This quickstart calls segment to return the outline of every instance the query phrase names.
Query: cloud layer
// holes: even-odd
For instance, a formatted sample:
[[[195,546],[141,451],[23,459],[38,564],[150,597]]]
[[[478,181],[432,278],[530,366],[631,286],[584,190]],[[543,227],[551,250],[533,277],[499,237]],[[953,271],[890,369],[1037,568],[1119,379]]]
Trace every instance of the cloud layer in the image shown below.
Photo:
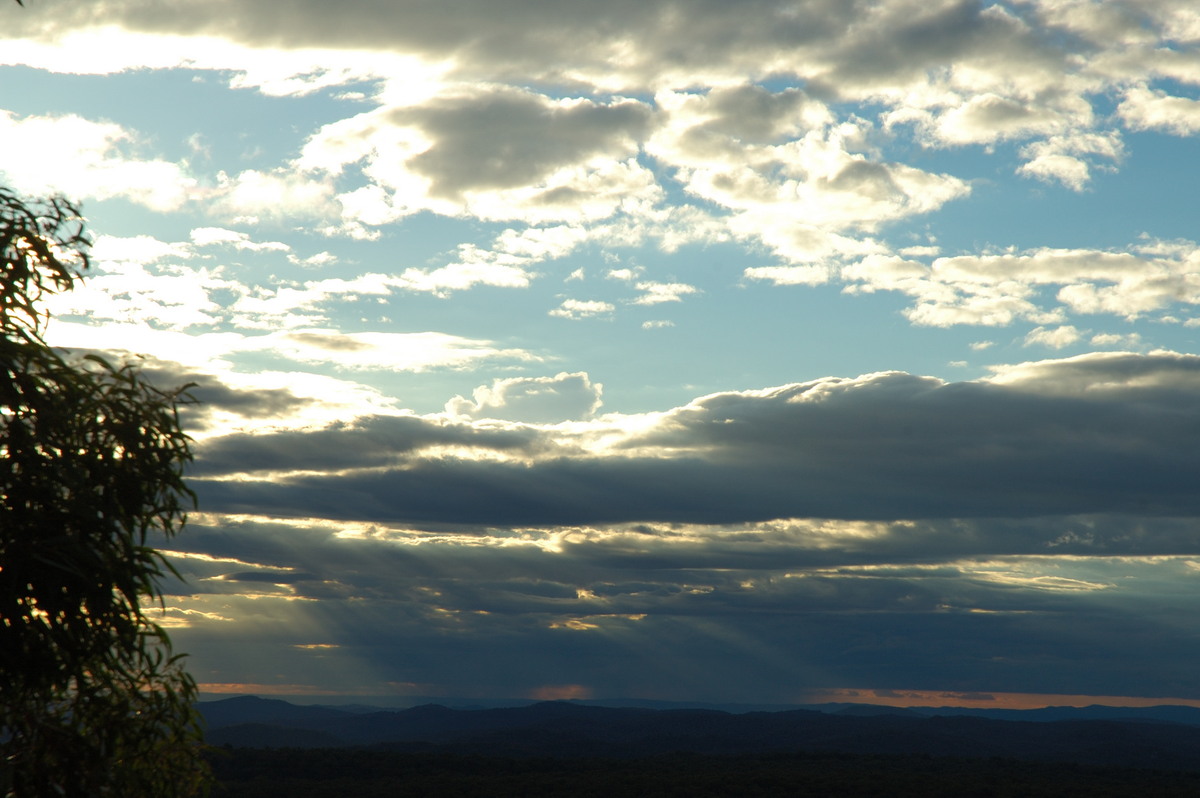
[[[48,303],[50,341],[78,351],[137,355],[156,382],[196,385],[184,418],[197,443],[192,479],[202,506],[172,557],[184,574],[166,616],[206,683],[349,692],[629,695],[783,701],[812,687],[1200,696],[1193,669],[1197,519],[1200,261],[1193,227],[1195,138],[1200,129],[1200,13],[1186,0],[1028,0],[508,2],[277,3],[42,0],[6,10],[1,31],[0,180],[25,193],[61,192],[82,201],[96,235],[90,280]]]
[[[428,417],[375,418],[313,431],[212,438],[199,448],[197,483],[208,508],[176,557],[191,581],[186,601],[196,611],[250,618],[239,623],[192,617],[179,633],[210,646],[323,646],[289,664],[289,679],[311,679],[332,661],[364,681],[348,691],[390,679],[398,692],[496,690],[528,693],[569,679],[616,694],[682,698],[698,690],[735,700],[778,700],[813,686],[886,680],[917,688],[988,683],[996,690],[1193,693],[1194,678],[1174,665],[1200,641],[1177,627],[1196,607],[1184,593],[1200,568],[1194,487],[1200,463],[1177,442],[1195,434],[1200,358],[1161,353],[1101,355],[1009,365],[985,381],[957,384],[893,372],[702,397],[686,406],[647,417],[606,416],[577,425],[536,425]],[[503,384],[477,395],[476,408],[530,385]],[[479,672],[445,663],[484,655],[490,664],[482,686]],[[268,628],[267,606],[296,622]],[[531,384],[546,388],[579,382],[576,374]],[[374,653],[395,648],[404,654],[388,663]]]
[[[895,519],[1034,516],[1097,513],[1188,516],[1200,510],[1194,489],[1200,461],[1178,447],[1178,438],[1200,428],[1193,397],[1200,380],[1200,358],[1165,353],[1151,356],[1108,354],[1001,369],[993,380],[955,384],[896,372],[823,380],[759,391],[715,394],[647,419],[607,417],[582,425],[543,428],[517,424],[483,427],[435,418],[381,417],[315,431],[223,436],[205,442],[196,476],[207,507],[236,513],[251,505],[268,514],[391,523],[535,526],[636,522],[739,523],[785,518]],[[586,375],[561,375],[553,380],[509,380],[478,391],[474,401],[457,398],[450,406],[458,416],[540,416],[547,403],[575,402],[562,391],[587,389]]]

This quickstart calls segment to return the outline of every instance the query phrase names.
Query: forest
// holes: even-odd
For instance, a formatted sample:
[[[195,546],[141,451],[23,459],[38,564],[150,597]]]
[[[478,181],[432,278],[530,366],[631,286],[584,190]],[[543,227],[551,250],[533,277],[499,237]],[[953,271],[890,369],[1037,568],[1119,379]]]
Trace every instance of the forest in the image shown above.
[[[284,794],[296,798],[395,798],[401,796],[504,798],[511,796],[637,796],[647,798],[722,796],[911,796],[955,798],[974,796],[993,798],[1072,796],[1106,797],[1189,796],[1200,794],[1200,772],[1118,768],[1000,758],[939,757],[926,755],[868,755],[833,753],[784,753],[720,756],[678,753],[630,759],[576,757],[520,758],[361,749],[260,749],[221,747],[210,749],[209,757],[218,781],[213,798],[273,798]]]

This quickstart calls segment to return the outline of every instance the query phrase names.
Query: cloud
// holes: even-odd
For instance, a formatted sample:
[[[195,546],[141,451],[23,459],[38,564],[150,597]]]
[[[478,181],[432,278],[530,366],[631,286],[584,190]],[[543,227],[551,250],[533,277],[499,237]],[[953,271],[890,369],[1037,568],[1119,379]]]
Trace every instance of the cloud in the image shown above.
[[[939,117],[932,134],[938,141],[949,144],[976,144],[1012,138],[1027,138],[1037,134],[1053,134],[1065,129],[1069,120],[1049,108],[1036,106],[1011,98],[989,93],[984,93],[972,97]]]
[[[263,685],[262,667],[299,691],[339,673],[345,686],[537,695],[782,696],[814,683],[954,690],[1145,690],[1148,682],[1195,692],[1196,640],[1181,632],[1195,616],[1197,457],[1184,445],[1196,428],[1200,369],[1193,355],[1118,352],[1001,365],[973,382],[887,372],[709,394],[657,413],[601,414],[601,387],[584,371],[517,377],[556,355],[523,348],[516,328],[495,340],[472,333],[480,319],[450,314],[445,333],[418,322],[438,298],[482,287],[474,301],[569,274],[618,279],[523,306],[532,318],[596,319],[714,291],[727,249],[754,254],[743,285],[834,285],[851,294],[894,292],[914,325],[1022,325],[990,346],[1151,348],[1133,333],[1113,333],[1081,315],[1194,326],[1200,288],[1196,243],[1143,238],[1125,246],[960,246],[896,228],[993,190],[987,175],[1022,176],[1035,194],[1089,190],[1102,172],[1124,168],[1130,132],[1197,133],[1200,19],[1187,1],[978,3],[956,0],[535,3],[464,1],[452,15],[431,1],[262,4],[40,1],[6,19],[0,61],[60,72],[99,73],[152,68],[323,108],[320,128],[280,130],[289,158],[197,174],[220,150],[176,164],[134,126],[70,115],[0,116],[7,182],[35,194],[55,187],[82,199],[116,199],[98,220],[132,202],[161,214],[144,231],[193,229],[189,238],[100,236],[93,279],[55,304],[54,343],[142,352],[155,381],[198,384],[183,420],[197,439],[194,479],[203,503],[174,558],[193,583],[174,586],[168,619],[213,681]],[[358,269],[347,248],[305,257],[300,244],[308,234],[379,240],[420,223],[431,252]],[[477,372],[441,414],[419,415],[355,378],[427,383],[436,370]],[[408,330],[372,331],[384,303],[414,311]],[[264,265],[323,267],[321,274],[247,277]],[[690,256],[711,245],[694,270],[662,269],[662,255]],[[652,330],[672,323],[637,319],[604,327]],[[180,228],[180,209],[212,217]],[[470,239],[433,240],[467,223]]]
[[[309,82],[338,74],[337,52],[401,53],[430,64],[449,62],[447,68],[457,77],[587,83],[614,91],[651,86],[722,85],[747,75],[796,74],[819,76],[821,87],[838,87],[848,94],[870,95],[897,84],[907,86],[925,79],[932,67],[947,61],[965,62],[972,71],[952,79],[1003,86],[1002,76],[1025,83],[1054,86],[1054,70],[1073,76],[1086,67],[1063,58],[1055,38],[1038,35],[1040,25],[1066,28],[1074,19],[1041,7],[995,8],[960,2],[878,4],[867,9],[818,2],[790,3],[779,0],[749,0],[735,8],[715,2],[682,5],[668,0],[642,4],[625,0],[600,8],[577,4],[548,9],[520,2],[501,9],[480,0],[471,0],[452,16],[423,1],[382,8],[367,3],[347,3],[336,10],[311,0],[294,3],[285,18],[256,7],[220,0],[202,7],[162,9],[146,0],[125,0],[96,9],[48,0],[13,21],[12,38],[51,43],[75,32],[115,29],[173,37],[175,58],[209,53],[204,62],[242,57],[245,49],[273,50],[284,55],[325,53],[324,67]],[[270,69],[268,62],[257,66],[273,83],[304,72],[297,67]],[[1172,30],[1152,25],[1148,43]],[[165,48],[145,53],[156,64],[166,57]],[[121,51],[116,62],[137,63],[127,51]],[[1154,11],[1155,23],[1166,14]]]
[[[392,93],[431,97],[430,78],[582,86],[602,92],[646,92],[702,86],[722,86],[714,112],[747,118],[747,125],[732,131],[752,142],[777,134],[797,105],[793,99],[766,102],[738,83],[770,76],[793,76],[810,84],[808,94],[885,102],[897,124],[916,122],[932,144],[992,143],[1005,138],[1034,138],[1093,123],[1092,98],[1109,86],[1149,80],[1148,65],[1177,80],[1195,71],[1168,49],[1172,42],[1186,42],[1196,26],[1187,10],[1168,4],[1138,6],[1136,12],[1069,3],[998,6],[945,0],[935,3],[887,2],[864,9],[827,3],[756,0],[738,5],[621,2],[601,9],[574,5],[547,11],[532,4],[495,5],[473,0],[451,18],[418,1],[381,9],[367,3],[343,3],[336,9],[308,0],[294,4],[286,20],[256,7],[222,1],[195,8],[156,8],[146,0],[124,0],[97,10],[49,0],[12,20],[10,58],[47,68],[104,70],[183,64],[237,70],[235,83],[275,94],[293,94],[382,75],[398,75]],[[91,54],[85,63],[73,56],[83,49]],[[1077,59],[1072,47],[1088,53]]]
[[[276,171],[249,170],[220,180],[214,203],[231,217],[293,216],[336,217],[328,178],[351,168],[366,182],[336,195],[342,221],[329,232],[369,238],[372,228],[421,210],[534,223],[605,219],[634,207],[645,213],[665,197],[660,181],[637,154],[650,153],[661,171],[697,197],[729,211],[726,233],[762,242],[788,263],[869,251],[872,244],[840,238],[842,230],[869,231],[885,222],[935,210],[969,192],[965,181],[881,159],[875,122],[833,112],[833,101],[864,100],[881,103],[885,131],[913,122],[935,144],[987,144],[1010,137],[1028,142],[1024,173],[1081,188],[1097,157],[1110,158],[1122,146],[1115,133],[1092,133],[1091,99],[1113,75],[1095,75],[1031,24],[1044,9],[1005,9],[952,2],[917,9],[904,2],[882,4],[862,13],[816,4],[755,1],[753,11],[713,5],[689,9],[691,24],[681,27],[671,1],[596,12],[572,7],[546,16],[518,3],[499,14],[490,6],[474,10],[490,34],[405,7],[402,36],[375,40],[379,11],[350,3],[332,19],[321,5],[303,2],[285,25],[233,4],[200,11],[149,12],[140,0],[126,0],[100,15],[54,4],[54,15],[27,14],[16,33],[48,43],[67,35],[101,36],[101,22],[112,35],[175,34],[176,61],[202,68],[240,69],[234,85],[291,95],[365,79],[381,80],[377,108],[331,123],[311,137],[297,163]],[[463,284],[516,284],[515,272],[478,279],[462,264],[434,276],[409,275],[420,290],[454,290]],[[773,91],[746,81],[768,74],[792,76],[807,86]],[[568,92],[542,93],[518,86],[566,86]],[[1073,17],[1045,13],[1052,24],[1071,27]]]
[[[1109,354],[1014,367],[989,381],[952,383],[900,373],[880,373],[852,379],[827,379],[757,391],[712,394],[665,413],[638,419],[609,416],[570,430],[520,433],[537,444],[513,461],[480,431],[439,455],[436,448],[418,456],[413,446],[393,447],[394,468],[323,472],[312,451],[357,450],[337,444],[339,437],[364,435],[355,428],[321,431],[323,442],[295,453],[270,437],[234,436],[212,444],[237,452],[238,470],[290,471],[292,463],[307,463],[304,475],[200,483],[201,494],[213,509],[256,507],[264,514],[322,514],[330,518],[383,522],[533,525],[666,521],[714,524],[794,517],[866,519],[979,516],[1014,517],[1105,512],[1184,516],[1200,511],[1191,484],[1200,463],[1177,447],[1180,426],[1195,413],[1194,388],[1200,369],[1196,357],[1162,353],[1154,355]],[[443,436],[444,425],[414,418],[403,421],[408,434]],[[506,389],[492,389],[472,405],[479,409],[507,400]],[[372,422],[382,430],[393,421]]]
[[[427,293],[445,297],[457,291],[468,290],[477,286],[527,288],[539,274],[534,269],[542,262],[564,257],[591,240],[607,236],[605,228],[592,229],[573,225],[554,225],[546,227],[530,227],[519,231],[513,228],[507,228],[495,236],[487,248],[468,243],[458,245],[446,263],[432,268],[409,267],[388,281],[394,288]]]
[[[235,434],[206,440],[199,449],[198,475],[269,472],[283,474],[299,471],[312,473],[368,470],[402,463],[425,450],[459,452],[469,451],[523,454],[540,446],[533,431],[516,428],[473,427],[469,424],[430,420],[408,414],[400,414],[357,419],[329,424],[320,429],[273,430],[254,434]],[[304,505],[297,505],[297,510],[304,511]]]
[[[1130,89],[1116,111],[1129,127],[1135,130],[1160,130],[1180,136],[1192,135],[1200,130],[1200,101],[1189,98],[1169,95],[1163,90],[1151,90],[1144,86]]]
[[[630,301],[636,305],[654,305],[671,302],[681,302],[683,296],[699,293],[699,288],[683,283],[662,283],[649,281],[637,282],[635,288],[644,293]]]
[[[22,192],[37,194],[58,192],[79,199],[120,197],[158,211],[176,210],[198,193],[198,182],[177,164],[157,158],[140,158],[130,152],[146,148],[136,134],[114,123],[92,121],[73,114],[57,116],[20,116],[0,109],[0,148],[6,155],[0,162],[0,170],[11,184]]]
[[[302,328],[326,323],[330,305],[363,297],[382,297],[409,286],[405,278],[369,272],[351,277],[296,282],[274,279],[267,285],[250,284],[230,277],[232,270],[224,265],[213,266],[205,249],[223,245],[254,253],[277,252],[293,257],[290,246],[278,241],[255,242],[246,234],[220,228],[196,228],[190,242],[164,242],[148,236],[122,238],[102,235],[94,242],[92,273],[72,291],[49,298],[48,309],[56,316],[87,317],[92,323],[145,324],[157,329],[178,330],[212,327],[231,320],[244,328]],[[317,256],[317,263],[328,259]]]
[[[236,271],[226,264],[216,263],[212,249],[226,246],[242,252],[286,254],[288,262],[306,266],[328,264],[333,256],[326,252],[307,258],[297,257],[289,245],[278,241],[254,241],[248,234],[223,228],[205,227],[192,229],[189,242],[168,242],[144,235],[129,237],[98,235],[91,248],[91,271],[71,292],[48,297],[48,308],[54,316],[88,318],[92,323],[147,324],[147,337],[152,338],[156,330],[211,330],[229,320],[236,320],[245,327],[304,326],[324,321],[323,305],[336,299],[385,294],[401,284],[376,274],[363,274],[349,280],[340,278],[289,284],[276,278],[269,288],[240,281],[231,276]]]
[[[409,169],[430,181],[430,195],[436,198],[460,199],[468,192],[514,188],[539,183],[561,169],[598,156],[621,158],[633,152],[649,121],[649,108],[637,101],[617,101],[604,105],[584,100],[556,101],[530,93],[507,90],[458,97],[444,96],[419,108],[399,108],[386,113],[386,122],[398,126],[415,125],[432,144],[409,159]]]
[[[213,297],[220,292],[239,293],[245,288],[216,269],[188,264],[197,254],[188,243],[162,241],[150,236],[120,237],[100,235],[91,250],[92,268],[87,277],[72,290],[47,298],[47,310],[57,317],[86,317],[93,323],[111,322],[146,325],[155,329],[178,331],[214,325],[224,317],[226,311]]]
[[[1200,301],[1200,255],[1193,241],[1164,242],[1147,239],[1121,250],[1039,248],[1030,250],[935,257],[930,264],[891,256],[871,255],[839,270],[849,292],[898,291],[913,297],[916,303],[904,313],[912,321],[920,325],[949,326],[961,324],[1007,325],[1022,318],[1042,325],[1061,322],[1067,313],[1109,314],[1131,319],[1178,305],[1191,306]],[[1058,291],[1048,298],[1037,286],[1058,286]]]
[[[607,316],[615,310],[615,306],[607,302],[595,300],[584,300],[566,299],[556,308],[549,311],[549,315],[574,320]]]
[[[120,237],[109,235],[99,235],[92,243],[89,253],[93,261],[100,263],[126,263],[147,264],[169,259],[188,259],[194,254],[191,248],[185,244],[162,241],[151,236],[143,235],[128,237]]]
[[[1123,334],[1105,333],[1099,333],[1092,336],[1089,342],[1092,346],[1099,347],[1115,347],[1125,349],[1136,349],[1141,347],[1142,341],[1140,334],[1134,333]]]
[[[342,198],[347,214],[366,223],[377,223],[426,209],[449,215],[467,211],[482,218],[536,221],[607,218],[621,206],[636,201],[653,202],[660,193],[651,174],[633,160],[650,121],[650,108],[642,102],[618,98],[604,103],[585,98],[557,99],[516,88],[465,85],[447,88],[417,104],[382,107],[326,126],[308,141],[298,162],[299,168],[337,173],[362,160],[364,173],[378,189],[359,190]]]
[[[534,276],[527,268],[536,262],[533,258],[512,255],[502,251],[486,250],[470,244],[463,244],[458,247],[456,261],[431,269],[408,268],[390,282],[398,288],[431,293],[440,296],[446,296],[455,291],[465,290],[481,285],[514,288],[524,288],[530,284]]]
[[[244,338],[237,346],[237,351],[271,352],[293,362],[314,364],[326,363],[347,369],[382,369],[418,372],[441,368],[460,369],[491,360],[538,361],[538,356],[524,350],[499,348],[492,342],[436,332],[388,333],[346,333],[331,329],[297,328],[288,331]]]
[[[606,278],[628,282],[634,282],[645,270],[641,267],[632,268],[628,267],[611,269],[606,272]]]
[[[277,241],[256,242],[251,240],[249,234],[217,227],[202,227],[192,229],[189,235],[193,244],[199,247],[225,245],[238,250],[254,252],[269,251],[289,252],[292,248],[288,245]]]
[[[333,257],[326,252],[307,258],[296,257],[289,245],[278,241],[254,241],[248,234],[222,228],[206,227],[192,229],[188,242],[166,242],[147,235],[128,237],[98,235],[91,249],[92,270],[72,291],[48,298],[48,309],[56,316],[86,317],[94,323],[145,324],[157,329],[180,330],[213,327],[231,319],[248,328],[309,326],[325,321],[325,309],[336,300],[351,300],[364,296],[383,296],[406,285],[401,279],[370,273],[353,277],[294,282],[272,279],[270,287],[243,282],[230,276],[235,271],[225,264],[214,265],[213,247],[229,247],[243,252],[287,254],[288,262],[306,265],[327,265]]]
[[[474,390],[472,400],[457,396],[446,404],[446,413],[454,417],[480,419],[492,418],[531,423],[552,423],[590,418],[600,407],[602,386],[592,382],[586,373],[564,373],[549,377],[496,379],[490,386],[480,386]]]
[[[827,282],[830,277],[829,269],[823,266],[809,265],[802,266],[777,266],[749,267],[745,269],[744,273],[747,278],[758,280],[766,280],[776,285],[817,285]]]
[[[1057,181],[1077,191],[1083,190],[1090,180],[1092,164],[1087,160],[1087,156],[1100,156],[1114,163],[1119,162],[1123,155],[1123,144],[1115,132],[1106,134],[1082,134],[1055,136],[1047,140],[1035,142],[1024,147],[1021,154],[1029,160],[1018,169],[1018,173],[1036,177],[1046,181]]]
[[[714,89],[707,95],[666,91],[655,97],[667,120],[647,143],[647,150],[663,163],[672,166],[689,193],[734,212],[739,236],[759,238],[786,259],[796,258],[795,247],[784,244],[797,219],[826,233],[849,228],[872,230],[882,221],[930,211],[968,192],[966,184],[950,176],[930,174],[902,164],[885,163],[863,153],[872,132],[870,123],[859,118],[838,122],[824,105],[791,88],[772,94],[757,86],[730,90]]]
[[[1200,558],[1194,537],[1196,459],[1178,446],[1180,431],[1197,424],[1200,359],[1162,352],[1149,355],[1110,353],[1006,365],[985,381],[952,383],[894,372],[711,395],[663,413],[544,426],[498,421],[526,401],[582,409],[590,395],[583,375],[501,380],[453,403],[481,418],[385,414],[311,428],[208,436],[197,445],[196,478],[204,507],[171,556],[190,584],[169,590],[180,621],[178,640],[232,682],[240,667],[231,647],[272,660],[287,683],[320,684],[322,677],[295,647],[320,645],[347,685],[373,685],[382,677],[452,694],[479,685],[479,671],[452,664],[487,656],[489,689],[502,695],[551,683],[556,669],[606,695],[729,695],[720,684],[749,671],[765,697],[796,683],[798,662],[806,684],[965,684],[983,684],[1051,692],[1067,686],[1105,694],[1133,664],[1177,662],[1183,639],[1164,633],[1200,607],[1161,600],[1163,585],[1194,578]],[[377,651],[416,642],[422,652],[399,668]],[[244,407],[260,414],[292,396],[246,393]],[[1078,662],[1102,661],[1080,682]],[[554,667],[528,669],[531,652]],[[704,674],[684,666],[699,655]],[[1046,666],[1047,649],[1062,667]]]
[[[1200,389],[1200,380],[1196,368],[1197,356],[1162,352],[1140,355],[1123,352],[1089,354],[1060,360],[1035,361],[994,367],[992,381],[1001,385],[1016,387],[1023,391],[1049,395],[1126,397],[1133,399],[1141,395],[1177,399],[1194,390]]]
[[[405,284],[401,279],[385,274],[372,272],[357,275],[351,278],[330,278],[300,282],[277,281],[269,286],[246,286],[228,306],[228,312],[243,328],[260,329],[308,327],[327,321],[328,304],[363,297],[384,297]]]
[[[335,422],[345,423],[366,416],[398,414],[395,400],[366,385],[348,379],[294,371],[259,370],[253,373],[238,372],[226,359],[231,337],[221,335],[195,336],[165,332],[166,341],[161,347],[147,346],[145,331],[132,330],[129,339],[134,345],[96,349],[86,345],[110,343],[104,337],[85,327],[68,349],[74,358],[94,353],[113,363],[132,362],[150,384],[169,392],[187,386],[191,400],[180,408],[182,426],[188,435],[199,441],[224,435],[300,429],[317,429]],[[166,353],[161,356],[150,355],[145,350],[157,348]],[[189,341],[197,354],[187,358]]]
[[[187,621],[177,639],[201,665],[231,681],[247,657],[268,657],[284,683],[321,684],[316,668],[336,667],[342,689],[378,684],[380,679],[423,685],[424,694],[479,689],[481,678],[492,692],[507,695],[553,681],[553,670],[596,688],[600,694],[687,698],[691,694],[748,698],[743,686],[751,680],[765,699],[797,684],[997,684],[1041,691],[1080,681],[1079,662],[1092,662],[1082,684],[1134,687],[1119,675],[1131,667],[1144,679],[1148,662],[1162,664],[1156,674],[1169,677],[1181,645],[1194,649],[1195,641],[1166,632],[1198,609],[1186,595],[1164,614],[1160,598],[1164,580],[1189,579],[1197,558],[1183,554],[1152,556],[1117,554],[1005,555],[1000,550],[1035,546],[1058,532],[1114,542],[1133,537],[1194,552],[1189,521],[1084,517],[871,524],[811,520],[730,528],[659,525],[554,529],[420,530],[387,526],[201,514],[171,557],[190,584],[169,601]],[[487,674],[462,665],[464,658],[488,662]],[[315,664],[295,652],[318,651],[330,658]],[[391,653],[397,645],[409,652],[399,666]],[[686,664],[700,654],[704,667]]]
[[[788,53],[787,45],[802,42],[817,44],[851,19],[848,9],[831,19],[822,19],[825,10],[796,9],[791,15],[774,3],[755,2],[735,19],[750,28],[732,41],[718,34],[734,18],[728,9],[712,4],[690,8],[692,24],[682,29],[671,5],[622,2],[604,9],[570,6],[547,11],[519,3],[501,11],[489,3],[472,2],[450,17],[421,2],[380,9],[354,3],[335,13],[315,2],[298,2],[284,19],[233,3],[218,2],[201,9],[156,9],[141,0],[128,0],[105,8],[104,13],[48,1],[42,9],[14,22],[14,38],[54,39],[67,32],[106,25],[147,32],[225,38],[250,47],[407,52],[437,62],[453,53],[458,72],[465,74],[531,74],[539,78],[600,79],[613,83],[649,78],[657,66],[664,78],[725,73],[732,58],[740,72],[750,65],[774,61]]]
[[[286,169],[279,169],[272,172],[245,170],[231,177],[223,173],[218,174],[212,207],[215,212],[235,220],[245,220],[256,225],[262,218],[276,221],[298,219],[324,219],[338,217],[333,188],[329,182]]]
[[[1065,325],[1052,329],[1038,327],[1031,331],[1025,336],[1024,345],[1028,347],[1037,345],[1060,349],[1070,346],[1079,341],[1084,335],[1072,325]]]
[[[93,121],[74,114],[51,116],[22,116],[0,109],[0,148],[14,157],[0,161],[0,170],[19,191],[32,194],[61,193],[79,200],[121,198],[159,212],[177,211],[189,203],[201,203],[215,213],[231,218],[336,218],[338,214],[330,184],[285,168],[270,172],[246,170],[231,177],[221,171],[206,185],[184,165],[145,154],[150,145],[136,132],[114,123]]]
[[[970,194],[968,180],[894,160],[896,138],[908,134],[925,148],[1019,146],[1020,174],[1082,191],[1098,169],[1116,169],[1124,157],[1123,133],[1094,108],[1097,96],[1122,91],[1119,118],[1128,129],[1192,130],[1190,98],[1173,96],[1154,82],[1191,74],[1168,46],[1191,29],[1186,12],[1156,7],[1127,13],[1083,11],[1077,4],[981,5],[951,1],[919,5],[901,0],[861,9],[760,0],[739,9],[709,3],[683,11],[671,0],[596,10],[573,7],[542,14],[523,4],[473,8],[484,27],[455,22],[412,2],[385,11],[352,2],[337,11],[302,1],[286,23],[225,1],[204,9],[150,9],[143,0],[122,0],[100,14],[51,1],[16,18],[11,36],[25,40],[17,61],[77,37],[171,41],[145,50],[146,65],[233,70],[233,85],[295,96],[358,81],[372,82],[371,107],[313,131],[294,163],[215,176],[202,192],[186,174],[158,175],[159,196],[135,180],[122,192],[165,209],[198,196],[226,220],[318,219],[327,234],[375,238],[380,227],[421,211],[514,223],[488,247],[464,244],[444,263],[403,269],[397,288],[443,295],[480,286],[527,287],[538,276],[537,264],[569,253],[586,241],[625,247],[655,241],[666,251],[689,242],[725,240],[768,249],[780,262],[747,270],[747,277],[782,285],[817,284],[846,268],[859,273],[852,290],[905,290],[917,298],[908,318],[921,325],[1059,323],[1063,312],[1137,314],[1164,308],[1181,287],[1125,274],[1116,285],[1064,284],[1060,308],[1046,308],[1019,279],[974,286],[912,278],[886,287],[859,266],[892,253],[873,236],[888,223],[937,210]],[[86,163],[70,173],[85,176],[105,164],[148,170],[180,170],[167,162],[112,154],[137,139],[126,130],[77,119],[71,145]],[[112,46],[124,55],[103,68],[131,68],[137,48]],[[405,32],[381,39],[375,32],[394,13]],[[769,88],[754,82],[768,75],[797,85]],[[670,193],[678,185],[697,206],[680,206]],[[129,181],[104,179],[104,192]]]
[[[548,627],[560,618],[619,618],[687,616],[702,611],[711,619],[751,612],[789,613],[800,602],[811,611],[853,617],[855,613],[1046,613],[1107,594],[1147,590],[1157,571],[1182,576],[1195,569],[1194,555],[1131,555],[1127,546],[1107,554],[1095,547],[1086,557],[1000,554],[994,550],[1033,547],[1052,529],[1054,518],[1032,519],[1037,534],[1021,533],[1023,523],[983,522],[879,524],[867,541],[847,524],[805,521],[731,528],[652,526],[574,529],[566,536],[546,529],[492,529],[483,534],[434,532],[379,526],[353,528],[321,520],[203,515],[186,550],[175,553],[190,575],[202,577],[198,592],[233,595],[257,588],[231,581],[291,584],[296,596],[409,603],[416,610],[507,615],[534,614],[533,622]],[[1184,540],[1180,523],[1070,517],[1056,521],[1064,528],[1114,540],[1141,524],[1158,545],[1177,545]],[[940,542],[952,550],[941,555],[932,548]],[[234,580],[245,573],[256,574],[253,580]],[[1029,587],[1029,592],[1011,590],[1017,584]]]

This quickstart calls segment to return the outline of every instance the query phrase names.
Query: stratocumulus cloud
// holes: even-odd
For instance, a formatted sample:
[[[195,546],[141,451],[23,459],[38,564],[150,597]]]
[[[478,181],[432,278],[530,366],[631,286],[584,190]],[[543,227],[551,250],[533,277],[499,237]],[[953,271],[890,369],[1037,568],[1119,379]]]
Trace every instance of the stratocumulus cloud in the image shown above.
[[[197,474],[208,507],[237,512],[254,505],[267,513],[382,522],[535,525],[660,521],[731,523],[791,517],[862,519],[1048,515],[1110,512],[1189,516],[1200,509],[1193,487],[1200,471],[1199,455],[1179,448],[1178,439],[1200,429],[1194,393],[1200,359],[1163,353],[1155,356],[1103,355],[1007,370],[1008,379],[955,384],[896,372],[821,380],[758,391],[715,394],[667,412],[630,434],[616,417],[565,431],[513,426],[503,431],[432,419],[375,419],[344,429],[224,437],[205,442]],[[1059,379],[1060,370],[1070,378],[1069,389]],[[604,451],[592,443],[603,433]]]
[[[134,357],[163,388],[192,385],[181,418],[195,442],[198,511],[170,554],[187,583],[171,581],[165,617],[207,689],[496,697],[578,695],[780,702],[801,699],[809,688],[886,700],[1004,692],[1200,697],[1195,671],[1197,414],[1200,253],[1195,232],[1200,12],[1189,0],[992,0],[524,2],[229,2],[40,0],[0,10],[0,182],[24,193],[58,192],[79,201],[95,239],[89,279],[46,300],[48,340],[79,355]]]

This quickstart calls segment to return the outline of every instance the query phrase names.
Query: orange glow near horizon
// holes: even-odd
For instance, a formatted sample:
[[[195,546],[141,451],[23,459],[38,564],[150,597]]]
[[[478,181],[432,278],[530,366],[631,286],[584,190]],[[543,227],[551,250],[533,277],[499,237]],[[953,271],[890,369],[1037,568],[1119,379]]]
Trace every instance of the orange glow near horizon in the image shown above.
[[[816,704],[829,703],[849,703],[899,707],[946,707],[1025,710],[1054,706],[1082,707],[1096,705],[1115,707],[1146,707],[1166,705],[1200,707],[1200,700],[1196,698],[1061,694],[876,689],[868,688],[826,688],[807,691],[784,703]],[[387,689],[374,692],[364,688],[339,690],[304,684],[202,683],[197,685],[201,694],[218,695],[301,696],[340,696],[349,698],[390,694],[416,696],[437,694],[438,686],[409,684],[401,691],[394,682]],[[582,685],[568,684],[543,686],[523,693],[525,698],[538,701],[571,700],[587,700],[595,697],[595,690]]]
[[[901,707],[923,706],[998,709],[1034,709],[1051,706],[1082,707],[1096,705],[1115,707],[1144,707],[1170,705],[1200,707],[1200,699],[1171,697],[1150,697],[1128,696],[957,691],[830,688],[807,691],[802,696],[799,703],[854,703]]]
[[[583,685],[569,684],[571,685],[548,685],[537,688],[526,693],[527,697],[541,701],[572,700],[586,700],[593,697],[593,690]]]
[[[350,691],[333,690],[305,684],[268,684],[246,683],[198,683],[199,692],[205,694],[236,695],[289,695],[293,696],[304,695],[339,695],[350,696],[363,694],[360,690]]]

